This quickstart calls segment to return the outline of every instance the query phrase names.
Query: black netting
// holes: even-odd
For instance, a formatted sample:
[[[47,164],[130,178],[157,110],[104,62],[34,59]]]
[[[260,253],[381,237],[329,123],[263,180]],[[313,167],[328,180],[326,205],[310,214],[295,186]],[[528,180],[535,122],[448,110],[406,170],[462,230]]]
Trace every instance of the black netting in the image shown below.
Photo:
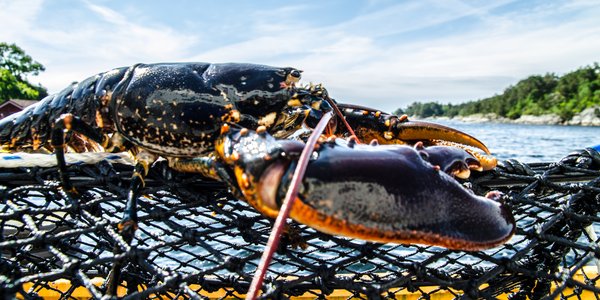
[[[30,299],[41,297],[68,299],[83,297],[106,297],[102,284],[115,260],[127,261],[122,273],[123,282],[118,295],[127,298],[240,298],[247,291],[273,222],[261,216],[246,204],[233,198],[221,183],[171,171],[161,162],[152,168],[141,200],[139,228],[131,246],[124,242],[117,232],[132,166],[103,163],[70,167],[71,176],[81,195],[78,199],[70,199],[58,186],[56,168],[0,169],[0,224],[1,230],[0,295]],[[427,299],[439,296],[454,298],[492,298],[505,293],[512,299],[600,297],[599,273],[596,267],[600,252],[594,230],[600,223],[600,155],[595,150],[587,149],[570,155],[556,163],[522,164],[516,161],[504,161],[496,170],[477,175],[469,183],[475,192],[482,194],[492,189],[504,192],[518,222],[518,232],[507,244],[487,251],[463,252],[419,245],[378,244],[323,234],[290,221],[288,231],[268,271],[262,298],[282,298],[302,295],[308,298],[335,296],[343,298],[400,298],[404,296]],[[112,254],[116,244],[122,249],[122,254]]]

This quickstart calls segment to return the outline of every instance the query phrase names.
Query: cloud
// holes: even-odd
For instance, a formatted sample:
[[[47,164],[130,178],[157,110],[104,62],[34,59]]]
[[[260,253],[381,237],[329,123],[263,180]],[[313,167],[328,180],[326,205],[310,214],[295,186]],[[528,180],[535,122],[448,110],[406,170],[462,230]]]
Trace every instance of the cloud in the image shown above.
[[[509,2],[488,6],[472,7],[460,1],[455,1],[448,5],[435,2],[416,2],[388,7],[327,27],[302,26],[293,32],[257,32],[255,37],[204,52],[191,58],[215,61],[247,61],[271,64],[291,65],[304,69],[304,81],[323,82],[333,96],[343,101],[377,107],[390,111],[416,100],[455,102],[487,97],[501,92],[509,85],[529,75],[538,73],[570,71],[599,59],[600,47],[600,27],[594,13],[599,8],[585,3],[535,7],[522,12],[495,13]],[[433,26],[452,26],[468,18],[468,30],[439,36],[433,35],[422,39],[387,41],[385,37],[410,32],[425,32]],[[563,19],[564,10],[569,10],[579,18]],[[433,14],[424,12],[433,6]],[[585,14],[578,13],[585,9]]]
[[[2,20],[2,26],[0,26],[0,41],[7,42],[17,42],[21,41],[23,32],[30,30],[32,24],[35,20],[40,12],[43,2],[42,0],[30,0],[18,1],[2,0],[0,3],[0,20]]]
[[[43,1],[9,2],[0,0],[0,16],[12,29],[0,28],[0,37],[15,37],[17,42],[32,47],[31,55],[46,64],[48,70],[38,78],[54,92],[73,80],[80,80],[94,73],[138,62],[173,61],[248,62],[297,67],[304,70],[304,81],[322,82],[338,100],[376,107],[389,111],[417,100],[453,102],[482,98],[501,92],[509,85],[529,75],[550,72],[566,72],[600,60],[600,4],[585,1],[540,3],[509,1],[478,4],[468,1],[411,1],[398,4],[393,1],[372,1],[368,4],[354,7],[352,11],[342,11],[334,5],[322,6],[306,3],[276,6],[269,10],[239,10],[233,17],[229,8],[226,20],[237,20],[232,23],[202,25],[202,18],[194,19],[190,28],[176,27],[170,16],[135,10],[119,10],[89,2],[79,3],[75,10],[66,12],[64,24],[47,16],[60,12],[47,10]],[[32,9],[25,9],[21,3],[27,3]],[[216,14],[210,21],[220,20]],[[75,27],[70,18],[77,18]]]
[[[157,59],[155,58],[169,59],[169,57],[181,57],[191,46],[197,42],[195,37],[182,34],[171,28],[162,26],[155,25],[151,26],[138,24],[132,21],[125,16],[109,8],[97,5],[91,3],[87,3],[87,7],[93,12],[101,16],[103,20],[102,29],[87,33],[97,34],[99,36],[96,40],[101,49],[108,49],[100,56],[116,59],[130,58],[143,59]]]
[[[60,18],[44,19],[49,17],[43,9],[45,4],[42,0],[34,1],[14,1],[0,2],[0,19],[6,20],[10,26],[0,29],[1,40],[13,41],[20,45],[37,60],[43,62],[47,70],[32,81],[38,80],[52,92],[56,92],[65,87],[72,81],[79,81],[96,73],[109,70],[115,67],[143,62],[171,61],[183,58],[198,41],[196,37],[187,35],[172,28],[155,24],[139,24],[132,18],[109,8],[88,2],[73,4],[74,8],[62,8],[60,12],[65,14]]]
[[[323,68],[319,71],[329,87],[331,94],[360,104],[378,107],[390,111],[414,101],[430,101],[453,102],[478,99],[500,93],[509,85],[530,75],[551,72],[563,73],[599,60],[598,54],[600,49],[600,36],[597,27],[583,26],[578,22],[565,25],[523,32],[503,29],[497,32],[479,31],[463,36],[455,36],[408,45],[395,45],[387,49],[371,53],[376,59],[367,59],[353,67],[347,64],[344,69],[332,70]],[[312,67],[318,69],[327,62],[309,58],[303,64],[317,63]]]
[[[486,4],[482,6],[471,6],[462,1],[441,1],[431,0],[429,1],[411,1],[378,9],[368,14],[362,14],[352,19],[334,26],[330,30],[335,30],[362,36],[366,35],[372,38],[383,38],[387,36],[392,36],[452,22],[456,20],[470,16],[483,17],[489,17],[487,11],[502,5],[508,1],[496,1],[491,4]]]

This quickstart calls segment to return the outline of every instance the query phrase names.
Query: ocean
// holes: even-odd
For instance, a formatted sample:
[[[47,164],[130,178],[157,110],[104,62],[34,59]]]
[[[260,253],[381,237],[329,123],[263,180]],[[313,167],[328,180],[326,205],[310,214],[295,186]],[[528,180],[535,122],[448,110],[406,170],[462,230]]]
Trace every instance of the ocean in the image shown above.
[[[487,146],[495,157],[501,160],[514,159],[527,163],[540,162],[556,162],[573,151],[600,144],[600,127],[541,125],[532,125],[497,123],[467,123],[455,121],[435,120],[434,122],[458,129],[477,138]]]

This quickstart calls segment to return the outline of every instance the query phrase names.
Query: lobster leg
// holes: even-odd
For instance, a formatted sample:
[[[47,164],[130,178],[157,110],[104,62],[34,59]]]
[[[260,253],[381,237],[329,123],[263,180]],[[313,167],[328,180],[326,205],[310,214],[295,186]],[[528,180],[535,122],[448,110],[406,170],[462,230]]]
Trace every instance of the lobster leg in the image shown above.
[[[145,186],[144,178],[148,175],[149,166],[159,157],[144,150],[141,150],[135,157],[137,162],[134,168],[134,171],[132,176],[123,217],[119,225],[119,230],[125,240],[129,243],[132,239],[136,229],[137,229],[137,200],[141,190]]]
[[[169,167],[177,171],[182,172],[197,173],[212,179],[224,181],[230,185],[235,182],[232,177],[228,172],[224,165],[213,156],[206,156],[202,157],[198,157],[188,159],[184,158],[168,158]]]
[[[74,116],[71,114],[62,114],[55,122],[51,137],[51,144],[55,151],[60,178],[63,188],[70,193],[76,193],[76,191],[67,175],[67,168],[64,154],[65,142],[65,131],[71,130],[85,136],[98,143],[102,143],[105,137],[98,129],[91,126],[82,121],[79,117]]]
[[[139,150],[135,157],[136,163],[132,177],[127,197],[127,200],[123,216],[118,226],[119,233],[128,246],[130,245],[134,237],[138,227],[137,202],[139,195],[145,184],[144,178],[148,175],[149,167],[159,156],[144,150]],[[113,265],[106,282],[106,286],[107,292],[111,295],[116,295],[118,285],[121,281],[120,277],[121,271],[125,263],[121,261],[116,261]],[[112,252],[116,255],[124,252],[117,242]]]
[[[101,145],[106,149],[110,151],[120,151],[124,150],[124,146],[120,141],[118,136],[111,139],[106,135],[101,133],[99,129],[89,125],[77,117],[70,114],[62,114],[55,122],[51,138],[51,144],[55,150],[59,172],[60,179],[64,189],[70,193],[77,193],[67,174],[67,168],[64,154],[65,142],[65,131],[72,131],[88,138]],[[137,200],[141,190],[144,186],[144,179],[148,172],[149,167],[158,157],[148,151],[132,149],[138,153],[135,155],[136,161],[127,197],[126,205],[124,210],[122,219],[118,225],[118,229],[121,236],[126,243],[130,244],[134,236],[137,229]],[[115,295],[120,281],[120,271],[124,264],[119,261],[115,262],[106,282],[107,290],[110,294]],[[117,242],[113,251],[115,255],[122,253],[122,249]]]

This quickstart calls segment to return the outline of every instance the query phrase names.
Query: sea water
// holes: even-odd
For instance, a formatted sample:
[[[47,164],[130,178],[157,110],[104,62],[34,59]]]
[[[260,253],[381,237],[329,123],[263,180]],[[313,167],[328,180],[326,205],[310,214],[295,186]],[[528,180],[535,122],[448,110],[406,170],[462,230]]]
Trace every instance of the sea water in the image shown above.
[[[600,144],[600,127],[545,125],[531,125],[496,123],[470,123],[436,120],[435,122],[455,128],[476,137],[486,145],[495,157],[501,160],[514,159],[527,163],[540,162],[556,162],[573,151]]]

